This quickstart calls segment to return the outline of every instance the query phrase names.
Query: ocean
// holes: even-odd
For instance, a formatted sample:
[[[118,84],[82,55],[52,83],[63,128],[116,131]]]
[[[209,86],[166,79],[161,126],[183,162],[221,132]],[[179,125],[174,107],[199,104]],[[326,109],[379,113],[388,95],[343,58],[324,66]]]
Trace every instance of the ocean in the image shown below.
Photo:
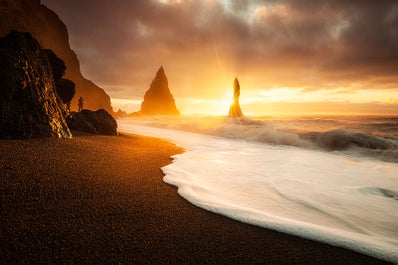
[[[193,116],[189,117],[162,117],[118,119],[119,131],[156,137],[168,140],[184,148],[187,152],[173,156],[173,163],[163,168],[165,182],[177,187],[180,195],[194,205],[242,222],[346,248],[398,264],[398,117],[364,116],[263,117],[233,119],[226,117],[210,117]]]

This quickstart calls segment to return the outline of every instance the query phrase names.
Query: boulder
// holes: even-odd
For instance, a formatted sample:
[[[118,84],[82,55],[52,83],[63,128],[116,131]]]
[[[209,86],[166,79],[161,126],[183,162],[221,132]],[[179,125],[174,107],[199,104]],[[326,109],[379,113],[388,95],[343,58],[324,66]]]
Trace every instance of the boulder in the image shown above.
[[[56,82],[61,79],[65,75],[66,67],[65,62],[56,55],[53,51],[48,49],[44,49],[43,51],[47,56],[52,69],[53,77],[54,81]]]
[[[83,109],[82,111],[78,112],[73,112],[70,117],[67,118],[67,122],[70,129],[80,131],[86,132],[94,134],[111,135],[117,135],[117,123],[115,119],[104,109],[100,109],[96,111],[92,111],[87,109]]]
[[[56,88],[56,92],[64,104],[66,104],[67,112],[70,113],[71,102],[76,92],[76,86],[74,82],[68,79],[61,78],[65,75],[66,66],[63,60],[58,57],[54,52],[48,49],[42,50],[45,52],[49,60],[51,66],[53,77],[55,84]]]
[[[141,105],[141,109],[140,113],[144,115],[178,115],[180,114],[176,107],[174,98],[173,97],[168,86],[168,81],[164,71],[163,67],[161,66],[158,71],[149,88],[146,92],[144,96],[144,100]]]
[[[37,41],[28,33],[22,33],[15,31],[11,31],[8,35],[0,39],[0,138],[7,139],[17,139],[47,137],[70,138],[71,134],[64,117],[65,111],[56,93],[51,67],[47,56]]]
[[[243,113],[241,109],[239,101],[240,95],[240,86],[239,82],[237,78],[235,78],[233,86],[234,92],[233,101],[234,101],[231,105],[229,111],[229,116],[232,117],[242,117],[243,115]]]

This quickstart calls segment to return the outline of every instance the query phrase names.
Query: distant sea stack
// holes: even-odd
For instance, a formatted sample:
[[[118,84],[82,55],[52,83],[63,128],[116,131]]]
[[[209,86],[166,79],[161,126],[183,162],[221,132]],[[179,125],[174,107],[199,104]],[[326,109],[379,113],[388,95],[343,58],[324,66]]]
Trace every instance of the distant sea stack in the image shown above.
[[[40,0],[0,0],[0,37],[7,35],[12,30],[16,30],[22,32],[28,32],[38,41],[42,48],[46,49],[50,49],[65,62],[67,68],[64,78],[72,80],[76,85],[76,95],[71,104],[72,109],[77,109],[77,100],[80,96],[84,98],[85,102],[85,108],[94,109],[105,108],[108,112],[113,113],[111,105],[110,98],[103,89],[83,77],[80,71],[80,66],[76,55],[69,45],[69,39],[67,29],[65,25],[59,18],[56,13],[40,3]]]
[[[144,100],[141,105],[141,109],[140,113],[144,115],[178,115],[180,114],[176,107],[174,98],[173,97],[168,86],[168,81],[164,70],[162,66],[161,66],[158,71],[149,88],[146,92],[144,96]]]
[[[67,138],[71,137],[71,133],[64,118],[65,110],[60,99],[56,93],[56,89],[51,66],[46,52],[42,49],[37,41],[28,33],[22,33],[15,31],[11,31],[8,35],[0,39],[0,139],[21,139],[46,137]]]
[[[229,116],[232,117],[242,117],[243,115],[239,102],[240,92],[240,86],[239,82],[237,78],[235,78],[233,86],[234,91],[233,100],[234,101],[229,110]]]

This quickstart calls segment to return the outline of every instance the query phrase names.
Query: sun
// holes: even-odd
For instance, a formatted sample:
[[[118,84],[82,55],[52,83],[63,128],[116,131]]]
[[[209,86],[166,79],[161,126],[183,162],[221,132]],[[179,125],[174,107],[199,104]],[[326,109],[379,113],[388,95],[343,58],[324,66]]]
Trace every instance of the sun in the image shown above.
[[[230,107],[233,102],[233,91],[231,90],[227,90],[229,91],[225,91],[223,95],[218,99],[215,107],[217,108],[213,111],[217,114],[222,115],[227,115]]]

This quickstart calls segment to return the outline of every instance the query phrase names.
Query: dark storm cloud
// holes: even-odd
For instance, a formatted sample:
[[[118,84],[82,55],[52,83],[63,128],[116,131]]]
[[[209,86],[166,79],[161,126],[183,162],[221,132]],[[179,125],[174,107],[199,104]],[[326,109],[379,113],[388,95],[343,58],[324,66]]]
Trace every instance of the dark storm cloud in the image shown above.
[[[384,87],[384,80],[389,80],[388,88],[398,88],[398,1],[392,0],[371,1],[309,0],[240,1],[236,0],[226,1],[205,0],[201,1],[171,1],[167,4],[154,0],[87,0],[81,1],[45,0],[44,3],[56,11],[68,26],[72,44],[83,64],[83,70],[93,79],[105,84],[122,84],[145,88],[152,77],[153,73],[160,64],[166,64],[170,72],[174,74],[176,86],[182,86],[188,82],[194,83],[203,76],[208,76],[222,64],[233,72],[254,76],[266,85],[276,83],[291,86],[309,87],[323,85],[325,89],[332,83],[337,83],[342,85],[369,79],[380,81],[372,84],[374,88]]]

